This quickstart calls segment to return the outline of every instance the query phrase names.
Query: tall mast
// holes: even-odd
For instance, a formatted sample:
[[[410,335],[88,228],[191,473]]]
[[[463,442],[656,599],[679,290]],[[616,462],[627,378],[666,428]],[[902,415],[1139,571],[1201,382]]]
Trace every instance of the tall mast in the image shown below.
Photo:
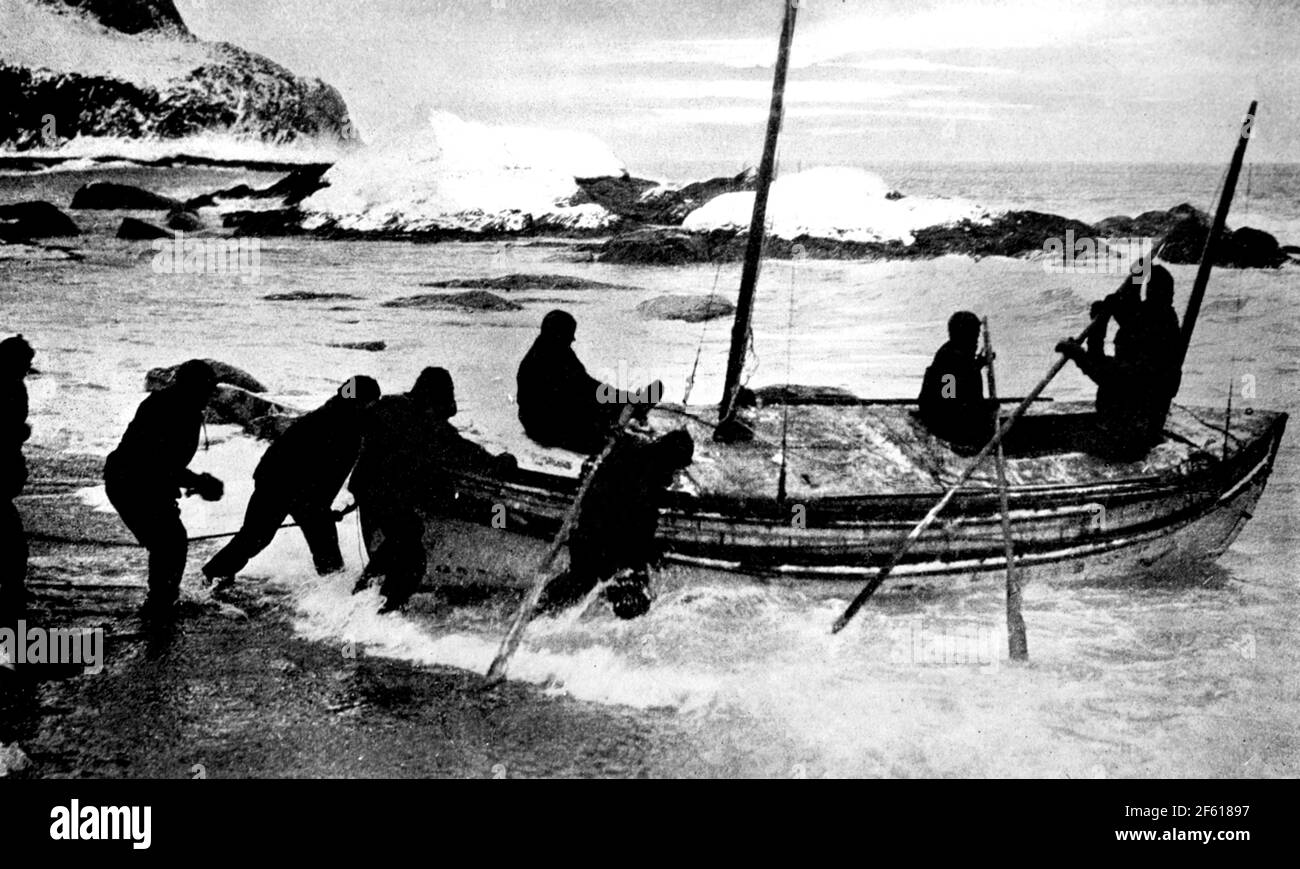
[[[757,176],[754,204],[732,333],[722,399],[719,410],[719,422],[726,421],[732,415],[750,333],[753,301],[759,270],[765,234],[765,220],[769,189],[774,171],[776,147],[782,121],[784,91],[790,48],[799,0],[784,0],[785,7],[764,148]]]
[[[1215,250],[1225,227],[1228,213],[1244,158],[1244,154],[1253,129],[1257,105],[1257,101],[1252,101],[1241,126],[1239,136],[1231,161],[1214,217],[1197,271],[1182,324],[1182,343],[1178,369],[1180,370],[1186,357],[1215,258]]]

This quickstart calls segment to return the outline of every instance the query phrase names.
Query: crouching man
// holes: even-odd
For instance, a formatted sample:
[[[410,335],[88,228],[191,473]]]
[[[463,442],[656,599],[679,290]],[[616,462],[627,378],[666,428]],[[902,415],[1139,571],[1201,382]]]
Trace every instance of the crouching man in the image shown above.
[[[295,421],[265,452],[254,473],[255,486],[242,526],[232,540],[203,567],[203,573],[213,585],[214,594],[228,588],[248,562],[269,545],[286,517],[292,517],[308,544],[317,574],[325,575],[344,568],[332,505],[356,462],[360,448],[364,412],[381,396],[378,384],[371,377],[357,376],[348,379],[325,404]]]
[[[650,604],[648,567],[660,556],[655,540],[661,499],[677,472],[691,465],[695,445],[688,432],[678,429],[650,442],[628,433],[620,434],[612,450],[594,472],[568,540],[569,568],[546,585],[537,611],[551,612],[579,603],[600,581],[614,580],[605,593],[616,615],[624,619],[636,618],[648,611]]]
[[[360,510],[363,535],[374,544],[369,562],[353,593],[366,588],[374,578],[383,577],[380,593],[384,600],[380,610],[381,614],[403,608],[418,588],[428,565],[423,539],[426,525],[424,511],[445,509],[455,500],[451,470],[481,470],[491,473],[509,473],[517,464],[509,452],[496,456],[460,435],[449,420],[458,412],[452,378],[444,368],[428,367],[423,370],[410,392],[381,398],[374,406],[364,427],[362,448],[349,487]]]
[[[212,475],[195,473],[187,469],[197,450],[204,409],[216,391],[216,377],[211,367],[201,360],[190,360],[180,365],[171,384],[144,398],[116,449],[106,459],[104,475],[107,495],[123,522],[148,552],[148,594],[141,615],[147,622],[163,622],[171,620],[186,562],[188,539],[178,506],[181,489],[211,501],[220,500],[225,489],[221,481]]]

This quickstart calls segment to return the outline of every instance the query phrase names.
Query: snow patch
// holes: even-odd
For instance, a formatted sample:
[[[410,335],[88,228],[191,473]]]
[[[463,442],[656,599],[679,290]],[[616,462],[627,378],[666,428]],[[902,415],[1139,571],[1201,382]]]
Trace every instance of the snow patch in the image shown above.
[[[523,231],[533,222],[565,228],[604,229],[617,221],[617,217],[597,204],[570,204],[579,191],[575,178],[622,176],[627,169],[603,142],[588,134],[550,130],[492,126],[464,120],[450,113],[434,112],[425,128],[370,145],[337,163],[324,177],[330,185],[302,203],[309,215],[308,228],[331,221],[342,229],[415,231],[439,229]]]
[[[777,178],[770,188],[767,219],[770,235],[790,239],[806,236],[856,242],[879,242],[897,240],[910,245],[914,240],[913,232],[920,228],[953,223],[966,219],[979,222],[989,220],[987,208],[961,198],[918,197],[886,198],[891,188],[876,174],[853,168],[823,167]],[[704,232],[716,229],[748,230],[755,196],[754,192],[734,192],[719,195],[688,215],[681,226],[688,231]]]

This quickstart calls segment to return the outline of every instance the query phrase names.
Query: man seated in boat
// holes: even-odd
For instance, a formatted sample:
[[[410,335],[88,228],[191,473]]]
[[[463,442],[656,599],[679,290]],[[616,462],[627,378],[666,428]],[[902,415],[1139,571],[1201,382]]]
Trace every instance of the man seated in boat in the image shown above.
[[[628,432],[620,433],[613,448],[594,472],[568,540],[569,568],[548,584],[538,605],[539,612],[552,612],[582,601],[599,582],[613,579],[605,594],[617,616],[628,620],[644,614],[650,606],[648,567],[660,557],[655,540],[661,496],[677,472],[691,465],[695,443],[685,430],[676,430],[652,440]]]
[[[539,335],[521,362],[517,374],[518,416],[528,436],[538,444],[588,454],[598,453],[607,442],[611,429],[619,420],[624,403],[636,404],[635,418],[643,419],[663,391],[658,380],[638,392],[627,393],[591,377],[572,349],[576,331],[576,320],[564,310],[553,310],[544,317]]]
[[[299,418],[270,445],[254,471],[254,491],[248,504],[242,526],[229,543],[201,569],[217,593],[228,587],[250,560],[269,545],[286,517],[292,516],[307,543],[318,575],[325,575],[344,568],[332,505],[358,458],[364,411],[380,398],[380,388],[374,379],[360,374],[346,380],[325,404]]]
[[[1094,455],[1112,461],[1137,461],[1163,440],[1164,423],[1180,377],[1178,362],[1182,342],[1177,317],[1172,307],[1173,281],[1167,270],[1156,265],[1148,278],[1146,300],[1141,299],[1141,282],[1136,276],[1117,292],[1092,305],[1093,322],[1084,347],[1068,339],[1057,344],[1057,350],[1072,360],[1097,386],[1095,423],[1082,435],[1082,447]],[[1104,348],[1110,320],[1118,325],[1114,338],[1114,355],[1106,356]]]
[[[948,320],[949,340],[937,351],[930,366],[926,370],[918,402],[920,418],[931,433],[951,444],[957,453],[970,454],[979,450],[994,434],[995,406],[985,398],[982,370],[988,363],[987,357],[977,352],[981,326],[981,320],[971,311],[957,311]]]
[[[474,470],[504,475],[517,466],[514,457],[506,452],[496,457],[480,446],[464,438],[449,421],[457,412],[453,380],[445,368],[429,367],[424,369],[409,393],[383,397],[372,405],[363,429],[361,450],[349,486],[358,506],[365,538],[378,543],[354,593],[368,586],[373,578],[383,576],[381,594],[385,601],[379,612],[391,612],[404,606],[417,589],[426,569],[424,509],[444,510],[453,502],[455,494],[449,469]]]

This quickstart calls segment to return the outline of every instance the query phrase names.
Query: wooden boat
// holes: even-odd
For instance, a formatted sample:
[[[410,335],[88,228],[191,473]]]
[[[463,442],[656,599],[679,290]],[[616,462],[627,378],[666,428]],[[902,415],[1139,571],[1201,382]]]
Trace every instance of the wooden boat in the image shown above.
[[[970,463],[914,420],[909,400],[872,400],[790,387],[767,390],[755,408],[741,409],[736,401],[750,325],[796,2],[787,2],[768,128],[721,405],[714,407],[658,406],[648,418],[655,431],[686,427],[697,444],[695,462],[666,496],[658,531],[667,566],[659,581],[671,584],[703,577],[787,582],[840,595],[892,562],[899,540],[915,527]],[[1219,557],[1231,544],[1250,517],[1270,474],[1287,419],[1283,412],[1173,407],[1163,441],[1139,462],[1113,463],[1090,457],[1072,439],[1092,415],[1090,405],[1044,401],[1034,405],[1019,427],[1030,434],[1007,446],[1007,506],[1015,564],[1035,575],[1096,577]],[[431,583],[531,584],[539,561],[573,505],[584,457],[531,445],[521,434],[486,444],[515,452],[521,467],[508,480],[458,471],[455,509],[429,518],[426,537]],[[963,484],[942,517],[927,527],[893,569],[888,590],[955,586],[1003,574],[1007,564],[998,481],[991,462]],[[1243,136],[1237,148],[1184,323],[1187,345],[1209,274],[1212,247],[1223,225],[1246,143]],[[753,436],[737,443],[716,440],[720,422],[743,422]]]

